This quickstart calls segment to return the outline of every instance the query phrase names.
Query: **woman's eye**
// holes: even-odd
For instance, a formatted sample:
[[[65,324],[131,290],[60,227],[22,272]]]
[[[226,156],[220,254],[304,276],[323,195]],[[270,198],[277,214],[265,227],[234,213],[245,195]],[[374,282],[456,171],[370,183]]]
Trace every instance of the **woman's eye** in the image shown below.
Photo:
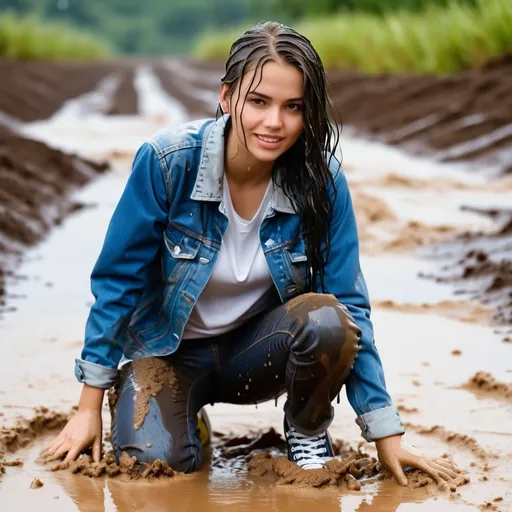
[[[251,98],[251,102],[256,105],[263,105],[264,103],[265,102],[261,99],[257,98],[253,98],[252,100]]]
[[[301,105],[299,104],[289,104],[288,107],[290,110],[297,111],[301,110]]]

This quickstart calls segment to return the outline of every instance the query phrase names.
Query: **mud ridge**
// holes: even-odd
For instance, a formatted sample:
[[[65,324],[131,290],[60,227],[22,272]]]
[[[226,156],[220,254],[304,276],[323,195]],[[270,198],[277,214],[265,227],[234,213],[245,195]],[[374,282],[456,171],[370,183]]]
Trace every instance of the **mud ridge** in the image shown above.
[[[4,426],[0,428],[0,475],[5,472],[5,467],[18,466],[23,464],[20,460],[5,460],[9,455],[26,446],[43,433],[63,427],[69,420],[74,413],[74,410],[67,414],[51,410],[42,406],[34,408],[35,415],[31,419],[20,418],[14,426],[8,427]]]
[[[372,302],[374,307],[383,309],[408,313],[432,314],[444,316],[448,318],[455,319],[468,323],[484,324],[487,321],[491,314],[489,309],[477,303],[468,301],[451,301],[447,300],[434,303],[411,304],[405,303],[398,303],[392,300],[376,300]]]
[[[330,92],[345,124],[353,125],[362,132],[387,143],[399,145],[419,154],[432,154],[443,160],[483,160],[501,167],[503,173],[510,172],[510,156],[512,149],[512,99],[508,93],[512,85],[512,54],[507,54],[483,67],[451,75],[368,75],[338,70],[329,70]],[[472,142],[467,148],[462,145]]]
[[[466,296],[471,300],[475,300],[493,310],[491,317],[493,324],[512,327],[512,211],[505,209],[479,210],[473,209],[482,214],[487,215],[496,220],[496,227],[489,232],[477,231],[467,231],[435,246],[427,254],[441,261],[445,264],[436,274],[419,273],[420,277],[432,279],[437,282],[456,283],[461,285],[456,294]]]
[[[466,434],[449,431],[444,427],[437,425],[427,427],[406,422],[404,425],[406,429],[408,429],[422,435],[433,435],[447,443],[472,452],[476,457],[482,460],[487,460],[495,457],[494,455],[489,453],[480,446],[476,440],[476,439]]]
[[[20,261],[20,255],[22,250],[39,242],[52,226],[60,224],[64,216],[81,209],[84,205],[71,201],[67,196],[72,189],[83,185],[96,176],[106,171],[109,167],[107,163],[99,163],[54,149],[41,142],[25,138],[0,126],[0,180],[2,184],[0,191],[0,255],[2,259],[0,266],[0,307],[5,305],[5,280],[10,277],[12,268]]]

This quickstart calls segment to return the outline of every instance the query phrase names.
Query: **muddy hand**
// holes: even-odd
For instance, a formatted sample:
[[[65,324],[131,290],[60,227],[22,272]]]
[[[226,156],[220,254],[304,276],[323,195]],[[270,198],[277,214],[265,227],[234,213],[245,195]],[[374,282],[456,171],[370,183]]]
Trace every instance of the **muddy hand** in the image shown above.
[[[458,486],[467,482],[468,478],[460,473],[463,473],[458,467],[444,460],[434,460],[426,456],[413,447],[408,445],[402,441],[402,435],[397,435],[381,439],[376,441],[376,446],[380,462],[394,475],[400,485],[406,486],[408,481],[403,470],[403,466],[410,466],[421,470],[430,476],[437,483],[439,487],[445,490],[455,491]]]
[[[69,461],[75,460],[82,451],[92,446],[92,453],[94,462],[99,462],[101,454],[102,428],[102,422],[101,413],[93,410],[79,410],[70,420],[51,445],[46,448],[41,454],[47,462],[58,459],[67,453],[66,460]]]

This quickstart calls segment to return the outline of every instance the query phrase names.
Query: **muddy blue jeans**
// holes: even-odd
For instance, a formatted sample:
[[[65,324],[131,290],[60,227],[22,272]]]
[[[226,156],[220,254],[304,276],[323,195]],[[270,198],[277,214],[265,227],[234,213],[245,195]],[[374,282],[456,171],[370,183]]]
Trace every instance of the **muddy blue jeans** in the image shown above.
[[[123,451],[143,462],[152,462],[157,459],[165,460],[175,471],[192,472],[200,467],[202,451],[197,429],[197,413],[204,405],[217,403],[252,404],[270,400],[287,391],[287,399],[284,408],[287,419],[297,430],[307,435],[314,435],[326,429],[333,419],[332,401],[338,394],[352,367],[359,348],[360,332],[347,310],[333,295],[311,294],[303,295],[251,319],[235,330],[215,338],[183,340],[176,352],[168,356],[136,361],[124,367],[116,387],[116,401],[112,408],[112,442],[118,459]]]

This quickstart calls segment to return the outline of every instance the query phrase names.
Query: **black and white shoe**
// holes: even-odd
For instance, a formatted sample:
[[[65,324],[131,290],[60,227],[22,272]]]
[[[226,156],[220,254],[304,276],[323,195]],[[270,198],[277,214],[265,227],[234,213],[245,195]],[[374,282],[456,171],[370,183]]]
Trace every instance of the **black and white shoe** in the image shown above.
[[[334,453],[331,440],[327,430],[316,436],[307,436],[300,433],[291,426],[285,416],[284,423],[284,430],[288,451],[288,459],[304,469],[316,469],[324,467],[326,462],[334,458]]]

